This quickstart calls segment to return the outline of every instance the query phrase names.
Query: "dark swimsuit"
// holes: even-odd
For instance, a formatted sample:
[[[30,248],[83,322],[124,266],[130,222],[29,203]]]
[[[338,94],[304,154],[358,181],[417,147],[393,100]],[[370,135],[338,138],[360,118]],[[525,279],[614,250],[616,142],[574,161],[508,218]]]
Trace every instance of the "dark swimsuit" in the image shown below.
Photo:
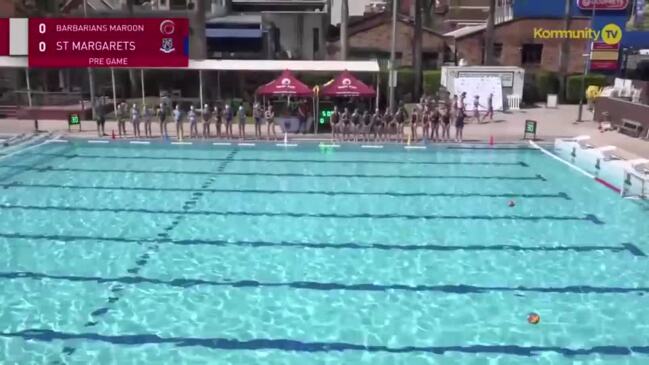
[[[456,118],[455,126],[458,128],[462,128],[464,125],[465,114],[463,108],[459,108],[458,110],[458,114]]]

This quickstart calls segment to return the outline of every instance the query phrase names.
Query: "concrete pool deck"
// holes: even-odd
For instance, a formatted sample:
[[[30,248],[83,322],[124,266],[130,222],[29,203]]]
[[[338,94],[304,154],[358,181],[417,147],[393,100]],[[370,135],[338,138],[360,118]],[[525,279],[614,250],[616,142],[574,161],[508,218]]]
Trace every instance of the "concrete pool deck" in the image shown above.
[[[597,123],[592,121],[592,114],[584,108],[584,118],[585,122],[575,123],[578,107],[574,105],[562,105],[555,109],[540,107],[515,111],[511,113],[496,113],[494,122],[480,124],[470,123],[465,126],[464,133],[465,142],[488,142],[492,136],[496,143],[504,143],[521,142],[523,134],[525,120],[534,120],[538,122],[537,131],[537,139],[551,141],[556,138],[583,135],[591,135],[590,143],[596,146],[614,145],[619,149],[615,153],[626,159],[641,158],[649,158],[649,142],[638,138],[634,138],[615,132],[600,133]],[[68,133],[67,122],[62,120],[39,120],[39,130],[60,133],[74,137],[97,139],[96,123],[91,121],[82,122],[82,132],[75,127]],[[29,120],[7,119],[0,119],[0,135],[5,134],[29,133],[33,131],[34,123]],[[330,135],[326,134],[314,135],[289,135],[289,139],[328,139]],[[112,130],[117,131],[117,126],[115,122],[107,121],[105,129],[109,139]],[[254,135],[254,126],[249,123],[246,127],[247,138],[252,139]],[[171,137],[175,137],[175,126],[170,122],[167,127]],[[159,125],[154,121],[152,128],[154,136],[159,136]],[[185,124],[185,135],[189,131],[189,126]],[[131,126],[127,123],[127,131],[131,133]],[[130,133],[128,139],[134,139]],[[455,132],[452,127],[451,136]],[[233,129],[237,132],[236,124]],[[261,130],[265,133],[265,127]]]

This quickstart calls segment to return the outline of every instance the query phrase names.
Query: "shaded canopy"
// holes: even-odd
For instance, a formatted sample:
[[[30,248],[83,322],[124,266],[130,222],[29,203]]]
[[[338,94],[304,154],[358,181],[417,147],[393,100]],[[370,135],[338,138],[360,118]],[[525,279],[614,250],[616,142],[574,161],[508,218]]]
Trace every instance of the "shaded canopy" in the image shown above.
[[[291,71],[285,70],[278,78],[266,84],[259,87],[256,92],[258,95],[267,96],[286,96],[286,95],[302,97],[307,97],[312,96],[313,92],[310,88],[295,77]]]
[[[375,96],[375,92],[373,88],[363,83],[346,70],[344,71],[335,78],[324,85],[323,86],[320,93],[321,96],[338,97],[371,97]]]

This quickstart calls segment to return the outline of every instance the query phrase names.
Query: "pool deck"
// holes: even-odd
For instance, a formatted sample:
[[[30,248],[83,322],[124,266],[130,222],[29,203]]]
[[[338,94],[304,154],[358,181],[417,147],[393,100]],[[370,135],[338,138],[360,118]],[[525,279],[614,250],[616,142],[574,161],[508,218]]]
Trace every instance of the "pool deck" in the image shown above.
[[[572,137],[580,135],[591,135],[590,143],[596,146],[614,145],[618,148],[617,154],[624,158],[649,158],[649,142],[638,138],[632,138],[616,132],[600,133],[597,128],[597,123],[591,122],[592,114],[584,109],[584,123],[575,123],[577,112],[577,106],[571,105],[563,105],[555,109],[541,107],[506,113],[496,113],[495,122],[481,124],[469,123],[464,129],[466,142],[488,142],[492,136],[495,143],[504,143],[521,142],[523,134],[525,120],[529,119],[538,121],[538,139],[549,141],[561,137]],[[68,133],[66,121],[58,120],[39,120],[39,130],[54,132],[58,132],[75,137],[80,137],[97,139],[96,123],[89,121],[82,122],[82,133],[75,127]],[[0,134],[8,134],[25,133],[33,131],[33,121],[12,119],[0,119]],[[317,136],[312,135],[289,135],[290,140],[307,138],[316,139],[328,139],[329,134],[321,134]],[[105,131],[110,135],[112,130],[117,130],[116,122],[106,122]],[[253,126],[248,123],[246,131],[248,138],[252,139],[254,132]],[[169,122],[168,129],[171,137],[175,136],[175,127]],[[159,136],[159,129],[158,124],[154,122],[153,129],[154,136]],[[188,125],[185,125],[185,134],[189,131]],[[127,130],[130,134],[131,126],[127,124]],[[233,129],[237,132],[236,124]],[[455,132],[452,127],[451,134]],[[132,134],[128,138],[132,139]]]

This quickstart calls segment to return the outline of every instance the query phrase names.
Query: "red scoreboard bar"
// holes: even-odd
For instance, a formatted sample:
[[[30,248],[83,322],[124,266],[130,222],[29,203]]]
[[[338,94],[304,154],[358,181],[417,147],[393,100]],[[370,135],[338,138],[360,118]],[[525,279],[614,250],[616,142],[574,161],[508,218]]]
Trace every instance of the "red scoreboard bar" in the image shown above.
[[[189,25],[187,18],[29,18],[29,52],[28,59],[29,67],[57,68],[76,67],[91,67],[95,68],[110,67],[188,67]]]
[[[5,18],[0,18],[0,56],[9,56],[9,44],[10,40],[9,35],[9,19]]]

